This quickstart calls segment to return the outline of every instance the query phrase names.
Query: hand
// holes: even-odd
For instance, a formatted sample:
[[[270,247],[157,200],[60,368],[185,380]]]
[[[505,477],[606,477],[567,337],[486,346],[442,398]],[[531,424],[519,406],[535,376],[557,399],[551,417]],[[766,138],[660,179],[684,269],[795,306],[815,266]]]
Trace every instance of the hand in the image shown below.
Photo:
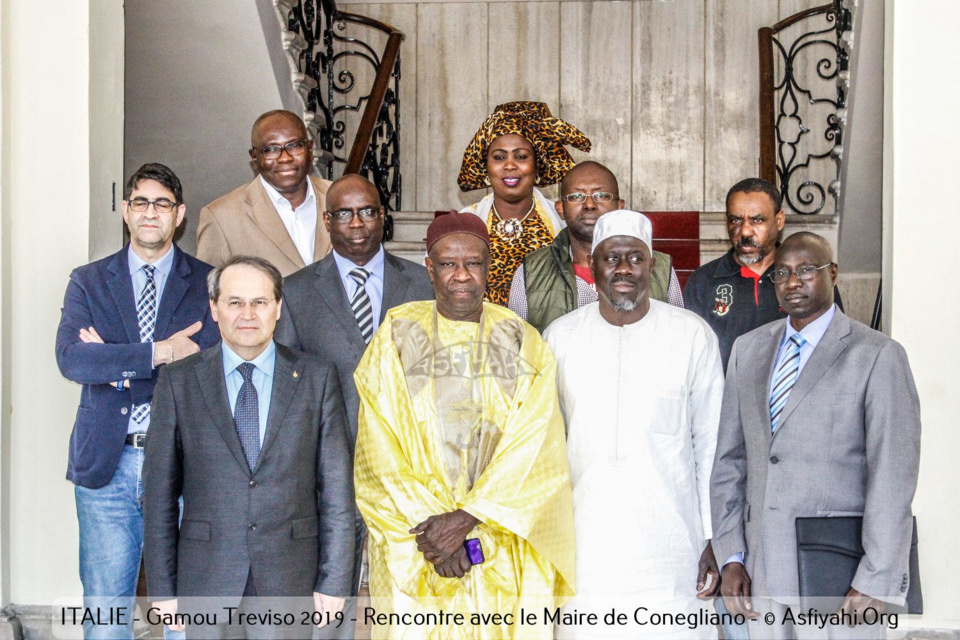
[[[176,361],[200,351],[199,346],[189,338],[202,329],[203,323],[198,321],[190,326],[172,335],[165,340],[156,342],[154,348],[154,367]]]
[[[435,565],[435,570],[441,577],[450,578],[461,578],[468,572],[472,566],[466,551],[461,545],[459,551],[453,553],[447,561],[443,563]]]
[[[865,609],[873,607],[879,613],[883,613],[885,609],[885,602],[861,593],[855,588],[851,587],[847,593],[841,606],[838,612],[841,616],[845,613],[851,617],[848,626],[852,628],[856,626],[862,619],[862,615]]]
[[[170,615],[170,619],[174,619],[178,609],[178,603],[177,599],[170,599],[172,600],[157,601],[153,603],[153,606],[158,609],[159,615],[158,617],[164,618]],[[171,631],[185,631],[185,625],[181,623],[182,624],[167,625]]]
[[[706,599],[714,597],[719,593],[720,585],[720,572],[712,548],[712,544],[709,540],[700,557],[698,565],[697,586],[697,597],[701,599]]]
[[[318,592],[313,593],[315,611],[320,615],[320,622],[315,626],[322,627],[332,621],[337,619],[336,614],[342,611],[345,603],[345,598],[325,595]]]
[[[79,338],[85,343],[93,343],[104,344],[104,340],[99,335],[93,326],[86,328],[81,328],[79,332]]]
[[[732,615],[740,614],[749,619],[757,619],[758,614],[753,611],[750,599],[751,593],[751,582],[743,564],[739,562],[730,562],[723,567],[720,588],[725,608]]]
[[[467,534],[475,527],[479,520],[461,509],[451,512],[432,516],[408,531],[412,534],[416,534],[417,549],[423,553],[426,560],[435,564],[443,564],[455,553],[461,549]]]

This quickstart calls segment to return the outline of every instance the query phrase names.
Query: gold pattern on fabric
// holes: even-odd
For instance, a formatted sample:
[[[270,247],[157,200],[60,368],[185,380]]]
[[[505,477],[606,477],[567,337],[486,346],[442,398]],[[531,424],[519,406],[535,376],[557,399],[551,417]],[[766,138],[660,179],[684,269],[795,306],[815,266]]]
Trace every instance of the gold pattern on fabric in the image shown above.
[[[524,230],[521,236],[513,239],[505,238],[498,233],[493,222],[493,215],[486,221],[490,238],[490,268],[487,280],[485,300],[505,307],[508,303],[510,287],[515,273],[525,256],[534,251],[551,243],[554,238],[545,221],[546,214],[537,202],[535,215],[528,216],[524,222]]]
[[[465,150],[457,182],[463,192],[488,187],[487,158],[489,145],[502,135],[515,134],[526,139],[533,147],[538,170],[539,184],[545,186],[558,183],[575,164],[564,145],[569,145],[588,153],[591,148],[591,142],[579,129],[552,115],[546,103],[517,101],[498,105],[490,116],[483,123]]]
[[[370,587],[376,612],[494,612],[518,614],[520,607],[557,607],[572,595],[574,574],[572,501],[563,426],[556,394],[556,362],[539,334],[506,309],[485,303],[481,323],[458,322],[435,316],[435,302],[413,302],[390,310],[354,374],[361,402],[355,465],[357,503],[369,529]],[[486,560],[459,579],[440,577],[418,550],[410,529],[430,516],[463,508],[481,521],[467,537],[480,539]],[[551,638],[552,628],[493,625],[438,628],[381,625],[373,629],[374,638]]]

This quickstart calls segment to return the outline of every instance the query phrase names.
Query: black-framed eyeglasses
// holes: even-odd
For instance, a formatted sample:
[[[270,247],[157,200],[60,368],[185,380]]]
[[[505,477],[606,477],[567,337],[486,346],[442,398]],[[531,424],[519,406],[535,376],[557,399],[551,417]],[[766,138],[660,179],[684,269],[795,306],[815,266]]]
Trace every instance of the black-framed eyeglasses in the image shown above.
[[[615,195],[607,192],[595,192],[591,194],[587,194],[576,192],[563,196],[563,200],[570,204],[583,204],[588,198],[592,198],[595,203],[609,203],[617,197]]]
[[[380,211],[380,207],[366,207],[357,210],[343,209],[326,212],[334,222],[341,223],[347,223],[353,220],[354,216],[358,216],[362,221],[367,222],[371,221],[379,217]]]
[[[299,156],[306,152],[307,147],[310,143],[309,140],[302,139],[289,142],[283,145],[271,145],[260,147],[254,150],[258,152],[266,159],[276,159],[280,157],[283,151],[287,151],[292,156]]]
[[[811,280],[816,276],[817,272],[827,267],[834,265],[836,263],[830,262],[818,267],[809,265],[800,267],[794,271],[787,269],[778,269],[773,271],[770,276],[773,283],[778,284],[786,283],[794,273],[800,281],[807,281]]]
[[[137,197],[128,202],[128,206],[132,211],[139,212],[145,212],[151,204],[157,213],[171,213],[177,205],[177,203],[166,198],[160,198],[153,200],[141,197]]]

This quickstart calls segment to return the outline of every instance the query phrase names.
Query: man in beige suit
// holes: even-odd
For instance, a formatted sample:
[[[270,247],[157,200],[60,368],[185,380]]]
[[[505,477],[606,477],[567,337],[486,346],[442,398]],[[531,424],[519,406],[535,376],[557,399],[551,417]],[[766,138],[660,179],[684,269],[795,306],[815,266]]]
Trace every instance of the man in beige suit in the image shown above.
[[[329,181],[307,175],[313,161],[312,144],[303,121],[293,112],[278,110],[265,113],[256,120],[252,130],[250,155],[259,175],[250,183],[240,187],[212,202],[201,210],[197,239],[197,257],[219,268],[233,255],[252,255],[268,260],[278,268],[284,277],[326,256],[331,248],[329,236],[321,220]]]

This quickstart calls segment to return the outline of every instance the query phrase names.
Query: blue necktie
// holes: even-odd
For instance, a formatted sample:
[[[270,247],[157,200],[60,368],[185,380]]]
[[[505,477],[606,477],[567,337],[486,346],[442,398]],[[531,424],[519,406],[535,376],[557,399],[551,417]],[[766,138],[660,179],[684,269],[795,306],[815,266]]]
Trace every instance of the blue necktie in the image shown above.
[[[791,391],[799,376],[801,349],[806,342],[799,333],[795,333],[791,338],[787,349],[774,377],[774,382],[770,397],[770,411],[772,432],[776,431],[781,416]]]
[[[153,342],[153,338],[157,314],[156,285],[154,277],[155,266],[145,264],[142,268],[146,276],[147,280],[137,302],[137,309],[139,329],[141,343]],[[138,405],[134,405],[132,411],[133,420],[138,424],[142,424],[150,413],[151,403],[145,403]]]
[[[243,376],[243,382],[237,397],[234,412],[234,421],[248,465],[251,471],[255,469],[260,450],[259,423],[259,404],[257,391],[252,380],[252,374],[255,368],[252,363],[244,362],[237,366],[237,371]]]

